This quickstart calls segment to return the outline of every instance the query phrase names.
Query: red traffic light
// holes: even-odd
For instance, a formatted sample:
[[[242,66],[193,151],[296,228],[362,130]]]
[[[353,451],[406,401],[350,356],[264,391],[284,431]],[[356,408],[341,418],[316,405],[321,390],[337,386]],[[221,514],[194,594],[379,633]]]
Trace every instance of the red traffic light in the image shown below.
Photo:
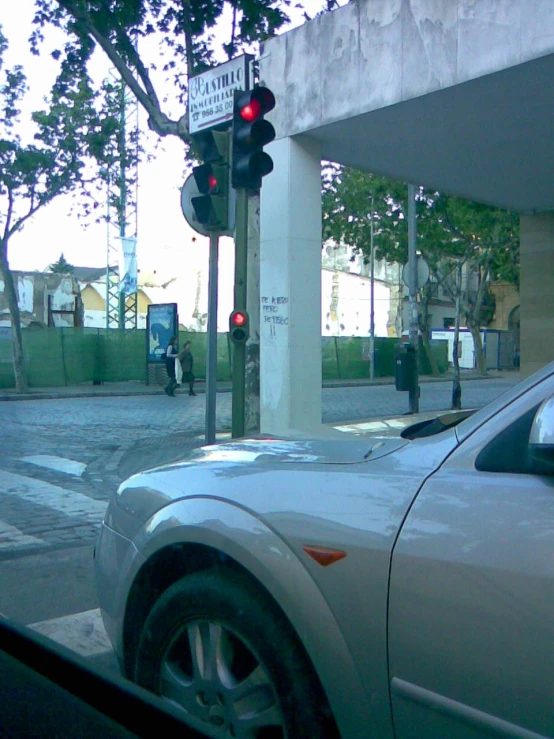
[[[249,337],[249,322],[248,315],[246,312],[239,310],[234,310],[229,317],[229,335],[231,340],[235,345],[237,344],[241,345],[245,344]]]
[[[247,320],[246,315],[239,311],[237,311],[232,314],[232,324],[235,326],[240,327],[244,326]]]
[[[236,93],[235,104],[235,110],[243,120],[249,123],[253,123],[259,118],[272,110],[275,106],[275,98],[272,92],[267,88],[261,86],[250,91],[240,92]]]
[[[263,151],[263,147],[275,139],[276,133],[272,124],[264,119],[264,115],[272,110],[275,106],[275,96],[267,87],[258,87],[248,91],[235,91],[232,136],[232,156],[231,183],[234,188],[245,188],[251,190],[260,189],[262,178],[273,170],[273,163],[271,157]]]
[[[220,192],[225,192],[226,188],[225,178],[228,177],[228,172],[225,167],[207,163],[193,168],[193,175],[200,193],[204,195],[212,194],[216,194]]]
[[[253,99],[246,105],[240,110],[240,116],[245,120],[249,122],[255,121],[259,116],[261,112],[261,104],[257,99]]]

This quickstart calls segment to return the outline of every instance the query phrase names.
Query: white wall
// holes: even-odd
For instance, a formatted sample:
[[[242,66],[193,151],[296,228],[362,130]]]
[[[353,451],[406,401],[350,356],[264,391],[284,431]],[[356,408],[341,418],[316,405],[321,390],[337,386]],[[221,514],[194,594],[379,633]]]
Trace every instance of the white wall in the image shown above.
[[[370,322],[371,282],[369,278],[336,270],[322,269],[322,323],[321,332],[323,336],[368,336],[370,332]],[[386,337],[391,303],[391,287],[381,282],[374,281],[374,292],[375,335]]]
[[[370,332],[370,279],[363,275],[324,268],[321,273],[322,281],[321,336],[368,336]],[[194,267],[185,272],[177,279],[169,283],[166,288],[140,287],[154,303],[177,302],[180,324],[193,331],[206,331],[205,317],[207,312],[208,292],[208,272],[206,264],[204,268]],[[234,271],[232,255],[232,245],[225,244],[220,251],[220,267],[218,313],[218,332],[228,331],[228,318],[233,308],[233,289]],[[375,281],[375,318],[376,336],[387,336],[387,323],[391,306],[391,289],[389,285]],[[84,327],[106,328],[106,311],[85,309],[84,314]],[[98,282],[91,285],[104,300],[105,283]],[[138,313],[138,328],[146,328],[146,313]],[[199,316],[194,315],[196,295],[199,288]]]
[[[459,339],[461,347],[461,355],[459,361],[460,367],[466,369],[473,369],[475,366],[475,354],[473,338],[470,332],[460,330]],[[448,357],[449,365],[453,364],[452,356],[453,358],[454,335],[453,331],[431,331],[431,339],[444,340],[448,340]],[[481,334],[482,338],[485,334]]]

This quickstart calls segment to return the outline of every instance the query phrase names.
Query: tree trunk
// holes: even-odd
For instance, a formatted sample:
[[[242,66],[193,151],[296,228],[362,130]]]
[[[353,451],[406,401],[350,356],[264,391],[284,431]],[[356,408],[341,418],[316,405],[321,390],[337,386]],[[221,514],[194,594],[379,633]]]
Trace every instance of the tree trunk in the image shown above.
[[[430,365],[431,371],[433,377],[438,377],[440,374],[436,357],[432,350],[427,332],[422,331],[422,341],[424,349]]]
[[[480,325],[481,313],[483,302],[487,289],[490,267],[488,261],[484,266],[482,274],[480,274],[480,280],[476,298],[475,305],[466,311],[467,320],[467,324],[473,338],[477,370],[482,377],[487,375],[486,361],[480,331]]]
[[[249,318],[250,336],[246,346],[245,387],[245,434],[259,433],[260,427],[260,202],[259,195],[248,197],[248,230],[247,253],[247,311]]]
[[[486,360],[479,326],[474,323],[469,317],[468,319],[468,327],[473,338],[476,362],[476,365],[479,375],[483,376],[487,376]]]
[[[461,403],[462,391],[460,377],[460,371],[458,351],[459,343],[459,335],[461,311],[462,272],[462,266],[458,264],[457,271],[457,279],[455,319],[455,324],[453,348],[453,359],[454,371],[451,406],[451,410],[461,410]]]
[[[432,375],[437,378],[440,374],[437,361],[430,344],[429,337],[429,315],[428,306],[429,298],[427,289],[425,287],[420,294],[421,299],[420,304],[421,311],[420,314],[420,327],[423,346],[431,368]]]
[[[0,271],[5,285],[4,289],[11,319],[12,329],[12,351],[13,363],[16,387],[17,392],[22,393],[28,392],[28,386],[22,344],[22,338],[20,316],[16,291],[13,276],[9,268],[7,256],[7,239],[0,244]]]

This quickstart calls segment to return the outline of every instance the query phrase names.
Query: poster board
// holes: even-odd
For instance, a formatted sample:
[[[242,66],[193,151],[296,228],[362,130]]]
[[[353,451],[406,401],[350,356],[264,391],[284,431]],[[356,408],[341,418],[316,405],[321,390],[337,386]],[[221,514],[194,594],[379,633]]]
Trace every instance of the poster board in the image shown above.
[[[151,363],[162,363],[165,357],[165,353],[169,340],[173,336],[178,337],[178,316],[176,303],[169,303],[165,304],[153,304],[148,306],[147,311],[146,351],[147,361],[147,365]]]

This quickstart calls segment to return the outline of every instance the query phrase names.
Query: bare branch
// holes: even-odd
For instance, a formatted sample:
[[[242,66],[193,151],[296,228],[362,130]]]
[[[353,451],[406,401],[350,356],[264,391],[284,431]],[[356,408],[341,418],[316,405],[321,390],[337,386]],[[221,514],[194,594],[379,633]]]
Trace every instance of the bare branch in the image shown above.
[[[104,36],[98,32],[84,6],[71,0],[58,0],[60,6],[82,23],[88,33],[103,50],[120,75],[123,80],[149,115],[149,124],[152,130],[161,136],[175,135],[184,140],[188,140],[188,133],[184,124],[184,117],[178,121],[172,121],[161,111],[160,106],[147,72],[136,53],[134,61],[137,66],[137,71],[145,84],[146,90],[142,88],[111,42]],[[153,93],[153,98],[148,97]]]
[[[4,233],[4,241],[7,242],[21,227],[25,222],[35,214],[38,210],[52,201],[64,187],[66,183],[65,181],[61,181],[58,186],[49,191],[48,196],[42,199],[39,197],[35,205],[34,202],[34,191],[31,198],[31,203],[28,212],[23,216],[15,221],[14,225]]]
[[[474,309],[473,313],[476,320],[480,314],[482,304],[487,288],[488,284],[488,280],[490,269],[491,255],[486,260],[478,287]]]
[[[153,102],[155,108],[161,112],[160,107],[159,100],[147,70],[145,66],[132,43],[130,41],[119,23],[116,24],[116,33],[120,42],[125,48],[133,66],[136,70],[144,86],[144,90],[150,101]]]
[[[6,242],[9,233],[11,221],[13,213],[14,201],[12,188],[7,187],[8,197],[8,208],[5,225],[3,238],[3,242]]]
[[[13,226],[4,236],[5,241],[9,240],[21,227],[27,220],[31,217],[42,207],[43,203],[39,201],[36,205],[30,208],[27,214],[16,220],[15,224]]]
[[[189,79],[194,75],[193,50],[193,38],[190,24],[187,20],[191,17],[190,0],[183,0],[183,6],[185,10],[183,21],[184,28],[187,71],[188,79]]]
[[[234,50],[235,42],[236,27],[237,15],[237,9],[235,4],[233,10],[232,27],[231,34],[230,53],[232,54]]]

